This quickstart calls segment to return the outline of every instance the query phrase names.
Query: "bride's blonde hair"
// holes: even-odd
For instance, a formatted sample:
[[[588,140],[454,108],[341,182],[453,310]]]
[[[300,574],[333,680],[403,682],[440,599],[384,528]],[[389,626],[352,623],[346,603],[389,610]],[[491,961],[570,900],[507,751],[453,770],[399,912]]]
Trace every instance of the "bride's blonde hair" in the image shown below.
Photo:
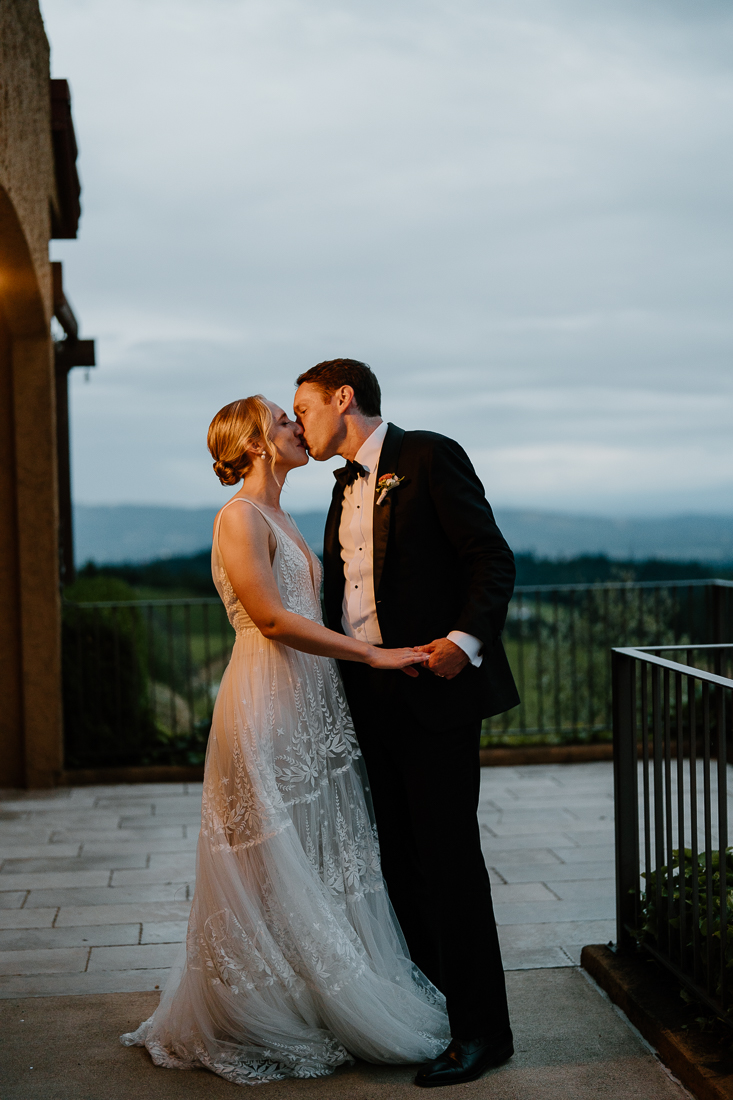
[[[259,443],[269,454],[272,467],[276,459],[276,450],[270,439],[273,420],[271,411],[262,395],[255,395],[229,403],[216,413],[208,429],[207,446],[214,461],[213,469],[222,484],[232,486],[243,480],[252,466],[252,457],[247,451],[248,444]]]

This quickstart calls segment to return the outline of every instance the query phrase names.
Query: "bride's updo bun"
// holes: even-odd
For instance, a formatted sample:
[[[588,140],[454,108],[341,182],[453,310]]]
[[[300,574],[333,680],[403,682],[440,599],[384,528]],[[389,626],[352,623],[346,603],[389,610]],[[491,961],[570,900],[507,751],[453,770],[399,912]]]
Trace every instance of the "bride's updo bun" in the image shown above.
[[[246,465],[217,460],[213,465],[214,472],[222,484],[227,485],[234,485],[243,479]]]
[[[252,459],[247,447],[253,442],[269,453],[272,463],[276,458],[275,450],[269,438],[273,422],[272,414],[262,395],[256,395],[232,402],[220,410],[213,419],[208,430],[207,443],[210,454],[214,460],[213,465],[214,472],[223,485],[233,486],[245,478],[252,465]]]

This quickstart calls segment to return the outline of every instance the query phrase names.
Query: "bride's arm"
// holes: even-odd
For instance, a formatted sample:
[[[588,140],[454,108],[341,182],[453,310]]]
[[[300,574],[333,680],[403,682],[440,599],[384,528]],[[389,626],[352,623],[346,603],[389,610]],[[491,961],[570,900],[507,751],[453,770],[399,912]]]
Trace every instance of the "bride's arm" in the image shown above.
[[[229,579],[237,596],[250,617],[264,636],[295,649],[312,654],[365,663],[377,668],[401,668],[416,676],[416,670],[406,667],[424,662],[427,655],[417,653],[411,648],[387,650],[344,636],[304,617],[288,611],[283,607],[272,569],[272,556],[275,550],[275,539],[267,523],[254,507],[228,508],[221,517],[219,532],[219,547]]]

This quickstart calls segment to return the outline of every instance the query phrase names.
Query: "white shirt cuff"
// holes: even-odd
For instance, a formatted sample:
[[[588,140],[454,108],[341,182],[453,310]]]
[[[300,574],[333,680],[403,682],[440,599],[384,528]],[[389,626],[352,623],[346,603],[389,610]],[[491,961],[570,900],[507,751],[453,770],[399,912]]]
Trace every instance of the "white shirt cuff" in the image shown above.
[[[482,642],[474,636],[461,631],[453,630],[447,634],[447,639],[462,649],[468,657],[471,664],[475,667],[480,667],[482,663],[483,658],[480,652],[482,646]]]

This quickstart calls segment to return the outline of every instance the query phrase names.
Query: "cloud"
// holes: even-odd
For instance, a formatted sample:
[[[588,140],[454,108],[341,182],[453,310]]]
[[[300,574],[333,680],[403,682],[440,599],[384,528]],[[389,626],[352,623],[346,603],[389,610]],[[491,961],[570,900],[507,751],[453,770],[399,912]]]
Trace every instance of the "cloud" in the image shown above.
[[[220,498],[203,444],[210,414],[235,395],[263,390],[286,406],[296,373],[319,359],[347,353],[371,362],[383,383],[386,413],[406,427],[427,427],[457,437],[491,473],[488,443],[515,469],[499,483],[505,504],[608,510],[733,505],[725,487],[733,481],[730,297],[733,15],[727,4],[633,3],[628,0],[520,0],[509,6],[490,0],[266,0],[43,0],[54,74],[70,78],[84,185],[81,239],[54,245],[85,332],[98,338],[99,369],[72,384],[75,494],[80,501],[214,502]],[[299,475],[297,492],[307,507],[327,501],[331,474],[313,465]]]

